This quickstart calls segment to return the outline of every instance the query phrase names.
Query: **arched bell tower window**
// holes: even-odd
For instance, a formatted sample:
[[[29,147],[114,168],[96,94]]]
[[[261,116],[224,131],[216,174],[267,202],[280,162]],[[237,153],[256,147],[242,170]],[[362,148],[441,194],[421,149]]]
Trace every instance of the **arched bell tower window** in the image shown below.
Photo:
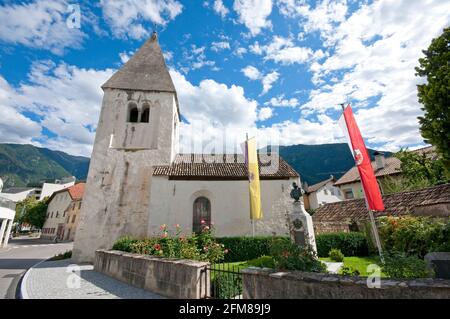
[[[205,226],[211,227],[211,204],[208,198],[204,197],[199,197],[194,201],[193,208],[193,233],[200,233]]]
[[[130,122],[134,123],[138,122],[139,114],[139,112],[137,106],[133,104],[131,104],[129,105],[128,122]]]
[[[141,121],[139,121],[143,123],[147,123],[149,122],[150,112],[150,108],[146,105],[145,107],[144,105],[143,111],[141,117]]]

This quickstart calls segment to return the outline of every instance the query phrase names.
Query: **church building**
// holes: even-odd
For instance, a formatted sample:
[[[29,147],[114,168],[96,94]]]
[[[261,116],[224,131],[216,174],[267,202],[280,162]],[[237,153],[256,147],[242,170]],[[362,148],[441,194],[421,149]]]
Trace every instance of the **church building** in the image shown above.
[[[158,233],[160,225],[165,224],[172,228],[178,223],[184,233],[188,235],[199,230],[201,223],[214,224],[216,236],[230,236],[253,235],[249,205],[248,176],[243,154],[177,154],[181,111],[174,85],[168,71],[155,32],[134,55],[102,87],[104,94],[88,175],[73,252],[74,262],[93,262],[96,249],[110,249],[115,241],[122,236],[145,237]],[[292,183],[300,184],[298,173],[276,153],[259,155],[263,219],[255,223],[255,234],[260,235],[287,234],[282,203],[288,198]]]

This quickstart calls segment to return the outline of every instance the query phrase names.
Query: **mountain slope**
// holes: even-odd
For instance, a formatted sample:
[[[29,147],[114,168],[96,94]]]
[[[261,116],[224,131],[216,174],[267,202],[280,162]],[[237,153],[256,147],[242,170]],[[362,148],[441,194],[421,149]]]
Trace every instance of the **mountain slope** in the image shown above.
[[[89,158],[80,156],[73,156],[63,152],[40,148],[31,145],[9,144],[0,144],[0,175],[5,183],[5,187],[18,186],[25,186],[29,183],[35,183],[47,179],[53,180],[67,176],[74,176],[79,180],[86,180],[89,164]],[[300,173],[302,182],[306,182],[311,185],[327,178],[332,174],[338,179],[349,169],[355,165],[347,144],[339,144],[305,145],[279,146],[280,155],[296,170]],[[375,151],[370,149],[368,153],[372,156]],[[388,156],[392,153],[384,152]]]
[[[0,144],[0,175],[4,181],[5,187],[18,186],[25,186],[30,183],[35,183],[44,180],[52,180],[74,175],[78,179],[86,179],[87,171],[89,164],[89,158],[70,155],[62,152],[36,147],[32,145],[10,144]]]
[[[347,143],[337,143],[335,144],[307,145],[302,144],[287,146],[280,146],[279,151],[280,155],[296,170],[300,173],[302,182],[306,182],[310,185],[326,179],[333,174],[336,178],[340,178],[347,170],[354,166],[354,161]],[[376,150],[368,149],[369,153],[373,161],[373,154]],[[393,153],[388,152],[384,152],[387,157]]]

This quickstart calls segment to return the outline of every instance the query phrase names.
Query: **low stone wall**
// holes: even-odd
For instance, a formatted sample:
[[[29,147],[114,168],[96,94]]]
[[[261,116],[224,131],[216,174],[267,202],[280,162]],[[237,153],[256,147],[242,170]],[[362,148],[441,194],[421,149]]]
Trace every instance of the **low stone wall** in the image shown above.
[[[244,299],[401,299],[418,298],[427,299],[431,298],[450,299],[450,280],[436,279],[398,280],[389,280],[381,279],[381,288],[368,288],[366,278],[313,273],[299,272],[295,271],[289,272],[277,272],[271,269],[256,268],[251,268],[243,269],[243,295]]]
[[[144,289],[170,298],[185,299],[197,299],[209,292],[209,283],[208,273],[203,271],[209,263],[190,260],[181,260],[156,257],[116,251],[96,250],[95,257],[94,270],[136,287]]]

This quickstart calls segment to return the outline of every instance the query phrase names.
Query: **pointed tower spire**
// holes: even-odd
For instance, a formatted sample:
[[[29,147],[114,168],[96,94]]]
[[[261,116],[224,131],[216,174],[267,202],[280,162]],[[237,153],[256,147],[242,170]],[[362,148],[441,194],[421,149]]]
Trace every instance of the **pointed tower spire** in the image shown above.
[[[167,69],[163,55],[158,41],[156,31],[152,35],[144,44],[107,82],[103,84],[102,89],[109,88],[132,90],[136,90],[174,93],[176,96],[176,91],[169,73]]]

